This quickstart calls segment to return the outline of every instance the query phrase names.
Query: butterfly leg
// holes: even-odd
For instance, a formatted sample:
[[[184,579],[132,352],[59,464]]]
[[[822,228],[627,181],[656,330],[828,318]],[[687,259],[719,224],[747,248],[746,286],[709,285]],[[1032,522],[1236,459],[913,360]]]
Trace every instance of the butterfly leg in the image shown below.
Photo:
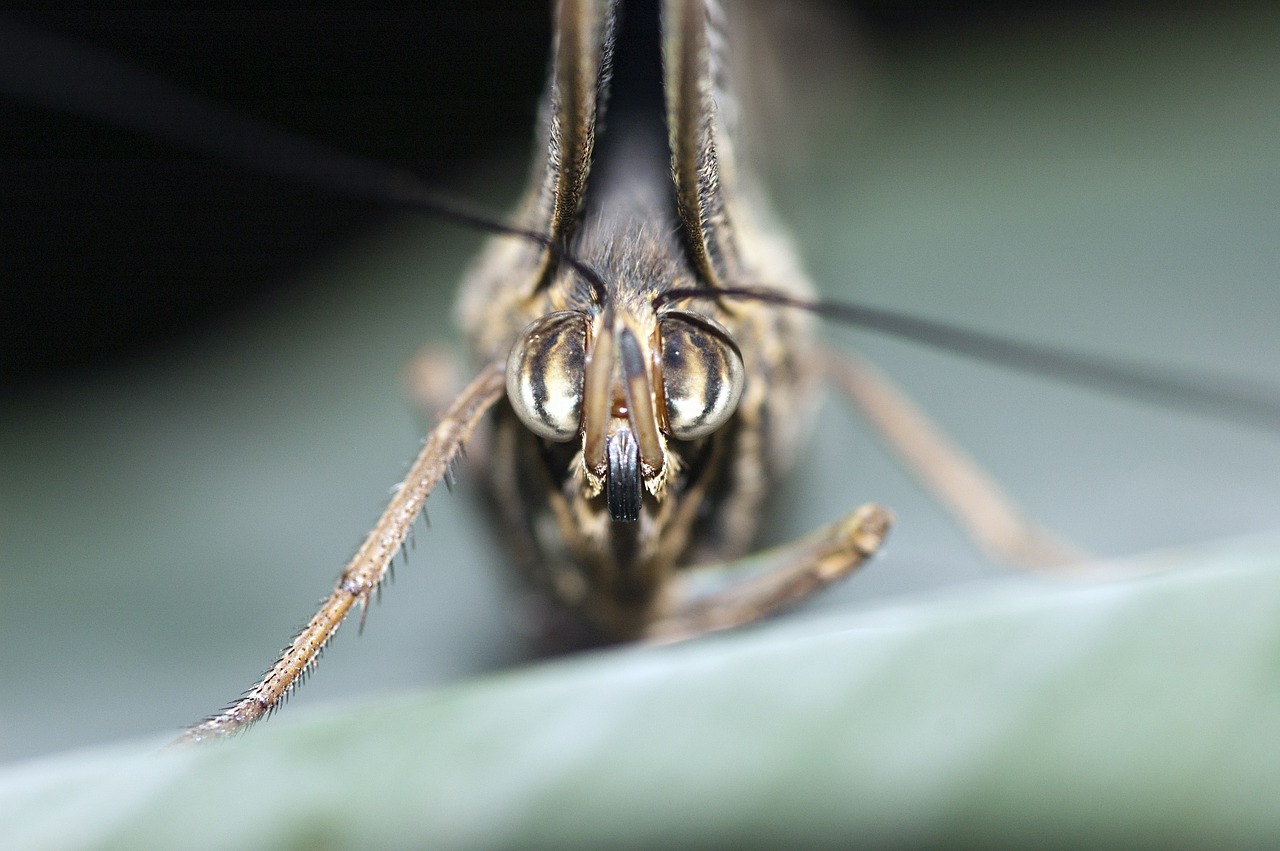
[[[871,365],[847,353],[827,351],[824,361],[825,371],[907,469],[954,518],[971,540],[991,557],[1019,568],[1038,569],[1065,567],[1085,561],[1088,554],[1025,517],[1006,493],[962,450],[950,441],[909,399]]]
[[[428,344],[417,350],[403,368],[402,383],[412,404],[425,426],[433,426],[465,388],[464,364],[450,346],[438,344]],[[477,429],[468,442],[464,452],[467,458],[483,466],[489,450],[490,429]]]
[[[647,627],[642,638],[659,643],[668,643],[757,621],[804,599],[855,572],[880,548],[892,522],[892,514],[878,505],[863,505],[844,519],[791,542],[731,562],[699,566],[678,574],[665,590],[659,614]]]
[[[351,609],[358,605],[363,612],[387,573],[391,560],[399,551],[432,490],[437,485],[491,407],[506,394],[503,363],[493,363],[484,369],[446,409],[384,512],[344,570],[330,596],[321,604],[320,609],[284,650],[263,678],[230,706],[187,729],[178,742],[191,742],[223,737],[242,730],[274,710],[314,664]]]

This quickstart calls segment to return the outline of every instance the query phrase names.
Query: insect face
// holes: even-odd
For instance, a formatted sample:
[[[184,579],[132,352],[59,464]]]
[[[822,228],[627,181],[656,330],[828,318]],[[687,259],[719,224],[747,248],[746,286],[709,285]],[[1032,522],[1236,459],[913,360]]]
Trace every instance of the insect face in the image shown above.
[[[581,440],[582,462],[569,470],[571,475],[582,475],[591,494],[603,492],[613,521],[637,522],[644,491],[660,498],[670,469],[677,464],[669,451],[668,440],[691,441],[706,437],[724,425],[735,411],[746,381],[741,353],[727,331],[712,319],[686,311],[666,310],[660,314],[644,304],[639,311],[614,308],[612,304],[594,312],[558,311],[533,321],[520,335],[507,360],[507,398],[519,419],[537,436],[556,443]]]

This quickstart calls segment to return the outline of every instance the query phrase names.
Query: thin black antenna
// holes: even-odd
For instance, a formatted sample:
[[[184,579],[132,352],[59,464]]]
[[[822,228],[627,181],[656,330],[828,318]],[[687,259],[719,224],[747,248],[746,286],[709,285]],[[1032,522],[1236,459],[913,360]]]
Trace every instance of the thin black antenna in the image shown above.
[[[231,160],[258,172],[316,186],[356,198],[379,201],[489,233],[515,236],[541,245],[587,280],[598,303],[607,300],[607,288],[600,274],[545,234],[511,225],[498,218],[471,210],[464,204],[434,191],[413,173],[349,155],[221,106],[104,50],[68,38],[38,31],[0,16],[0,91],[46,108],[103,120],[147,134],[195,152]]]
[[[821,317],[1005,367],[1112,394],[1135,398],[1168,408],[1187,410],[1245,424],[1274,433],[1280,432],[1280,389],[1229,377],[1178,371],[1151,364],[1132,364],[957,327],[892,311],[846,303],[804,300],[773,290],[751,287],[675,288],[655,298],[655,306],[688,299],[744,299],[809,311]]]
[[[511,225],[437,193],[414,174],[340,152],[236,112],[190,92],[104,50],[60,36],[43,33],[0,16],[0,91],[51,109],[96,118],[144,132],[190,150],[235,161],[251,169],[355,197],[380,201],[489,233],[512,235],[541,245],[588,282],[597,303],[608,303],[608,289],[600,273],[545,234]],[[1154,365],[1126,364],[1077,352],[1018,341],[890,311],[843,303],[807,301],[761,287],[676,289],[657,297],[655,306],[686,299],[739,298],[810,311],[823,317],[1006,367],[1176,409],[1190,410],[1280,433],[1280,392],[1275,388],[1212,375],[1174,371]]]

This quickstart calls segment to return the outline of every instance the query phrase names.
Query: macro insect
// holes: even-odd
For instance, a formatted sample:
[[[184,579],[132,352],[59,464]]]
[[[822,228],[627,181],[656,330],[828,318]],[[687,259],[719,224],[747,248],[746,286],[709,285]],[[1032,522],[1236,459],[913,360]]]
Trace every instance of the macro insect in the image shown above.
[[[820,369],[855,384],[871,374],[830,358],[808,338],[810,289],[749,194],[748,173],[735,161],[718,99],[730,95],[715,73],[715,36],[701,3],[670,3],[666,10],[666,103],[648,113],[652,125],[627,127],[628,103],[603,104],[614,24],[611,5],[563,2],[558,8],[548,126],[556,128],[515,226],[526,233],[497,235],[464,286],[462,313],[481,371],[446,414],[399,494],[317,617],[262,683],[228,710],[191,729],[190,739],[238,730],[275,707],[351,609],[365,606],[430,489],[440,480],[474,428],[493,428],[487,449],[470,460],[502,507],[502,527],[518,539],[516,550],[537,553],[524,570],[554,605],[552,623],[576,642],[685,635],[749,620],[846,573],[875,548],[887,518],[875,508],[858,513],[817,552],[801,547],[785,554],[774,581],[696,598],[676,570],[692,563],[730,559],[747,548],[770,478],[782,472],[802,430],[800,412]],[[1051,558],[1055,549],[1007,512],[1001,526]],[[914,441],[897,434],[907,445],[928,446],[928,434]],[[960,488],[972,498],[973,481]]]
[[[845,575],[874,552],[890,525],[887,511],[871,505],[801,545],[765,576],[733,580],[711,593],[678,578],[694,562],[703,574],[746,551],[772,482],[793,453],[814,388],[815,372],[803,315],[767,304],[782,297],[804,306],[810,288],[733,189],[737,174],[719,110],[723,82],[710,9],[703,3],[668,2],[662,10],[661,42],[638,60],[616,46],[617,4],[569,1],[557,5],[543,144],[526,200],[515,219],[525,238],[499,234],[464,283],[458,312],[480,372],[448,406],[382,517],[348,565],[332,594],[258,685],[226,709],[188,730],[187,740],[236,732],[271,711],[309,668],[351,609],[366,607],[434,489],[492,408],[492,432],[481,465],[502,526],[528,580],[551,605],[550,626],[566,644],[591,644],[648,637],[674,638],[748,622]],[[644,110],[615,102],[611,133],[602,130],[611,77],[660,67],[663,74],[659,97]]]

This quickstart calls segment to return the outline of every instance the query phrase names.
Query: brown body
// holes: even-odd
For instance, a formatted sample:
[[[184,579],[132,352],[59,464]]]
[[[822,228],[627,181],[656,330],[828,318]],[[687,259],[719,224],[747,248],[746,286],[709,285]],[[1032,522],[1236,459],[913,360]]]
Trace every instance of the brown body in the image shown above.
[[[521,224],[564,240],[571,254],[595,268],[609,287],[608,304],[636,334],[651,364],[650,385],[660,383],[661,361],[651,347],[664,312],[691,308],[679,303],[654,306],[655,297],[666,290],[714,287],[723,283],[766,285],[801,297],[810,291],[776,230],[766,238],[758,200],[749,207],[738,202],[744,189],[714,99],[688,104],[683,98],[699,98],[716,78],[717,58],[707,46],[705,13],[700,4],[669,4],[665,11],[666,135],[661,134],[663,116],[634,115],[635,105],[612,100],[607,123],[596,105],[611,26],[607,4],[561,3],[546,118],[548,155],[537,158]],[[675,571],[692,564],[738,557],[751,545],[769,489],[787,463],[807,418],[816,384],[807,316],[760,304],[701,301],[695,309],[725,330],[741,352],[746,381],[735,413],[711,435],[686,442],[663,436],[667,466],[657,484],[647,483],[637,522],[614,522],[600,486],[587,471],[581,442],[550,442],[527,429],[507,403],[498,404],[486,478],[508,539],[538,591],[572,612],[589,639],[626,639],[638,635],[660,606],[662,590]],[[478,362],[505,358],[530,323],[554,311],[582,310],[595,333],[607,311],[571,269],[555,262],[542,247],[497,236],[463,287],[459,313]],[[696,84],[682,86],[673,76],[682,66]],[[568,167],[566,162],[590,164],[590,176]],[[657,47],[644,61],[660,63]],[[625,127],[624,142],[608,137]],[[721,83],[714,96],[729,97]]]

